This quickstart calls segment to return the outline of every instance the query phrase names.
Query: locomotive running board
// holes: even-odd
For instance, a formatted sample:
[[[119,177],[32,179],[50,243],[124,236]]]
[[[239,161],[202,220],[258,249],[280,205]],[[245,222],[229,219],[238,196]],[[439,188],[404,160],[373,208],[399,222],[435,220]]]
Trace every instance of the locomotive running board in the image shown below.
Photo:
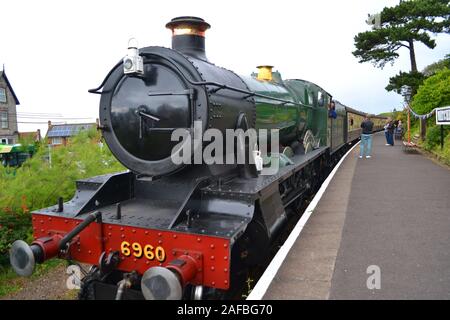
[[[132,172],[123,172],[119,173],[102,175],[76,181],[76,192],[73,198],[69,201],[64,203],[61,213],[59,210],[58,205],[39,210],[39,213],[50,214],[60,213],[69,218],[73,218],[98,209],[102,207],[126,200],[132,198],[133,188],[132,186],[133,176]]]

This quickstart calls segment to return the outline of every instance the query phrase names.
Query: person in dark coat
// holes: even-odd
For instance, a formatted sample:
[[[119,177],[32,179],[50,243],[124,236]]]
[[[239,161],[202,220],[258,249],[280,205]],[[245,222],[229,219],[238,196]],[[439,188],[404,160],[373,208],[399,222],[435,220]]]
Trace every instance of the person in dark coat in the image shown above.
[[[387,129],[388,133],[387,138],[388,136],[388,143],[390,146],[394,146],[394,134],[396,126],[395,125],[394,120],[393,122],[391,118],[390,121],[388,123]]]
[[[363,158],[365,154],[366,159],[371,158],[372,141],[373,129],[374,124],[370,119],[370,115],[366,115],[365,119],[364,120],[361,124],[362,131],[361,136],[360,150],[360,154],[359,158]]]
[[[388,146],[390,145],[389,134],[388,130],[389,124],[392,119],[389,117],[388,117],[386,122],[384,126],[384,131],[386,140],[386,144],[384,145]]]

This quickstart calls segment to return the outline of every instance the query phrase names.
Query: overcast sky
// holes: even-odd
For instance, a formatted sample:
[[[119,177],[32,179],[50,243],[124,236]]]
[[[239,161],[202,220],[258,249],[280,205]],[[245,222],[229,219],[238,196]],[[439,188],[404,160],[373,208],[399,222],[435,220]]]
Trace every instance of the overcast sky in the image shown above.
[[[274,65],[284,78],[300,78],[312,81],[321,86],[343,103],[369,113],[378,113],[401,107],[402,98],[396,94],[384,91],[389,79],[400,70],[409,71],[409,56],[407,50],[400,51],[401,57],[393,66],[387,65],[383,70],[375,68],[369,63],[359,64],[351,52],[355,49],[353,39],[358,32],[370,29],[365,22],[367,14],[381,11],[383,7],[397,4],[399,0],[357,0],[237,1],[233,0],[221,1],[170,0],[166,1],[49,1],[45,0],[35,1],[8,0],[1,3],[0,10],[1,33],[0,50],[0,62],[5,64],[6,73],[21,103],[17,110],[19,114],[30,113],[48,113],[55,116],[90,119],[73,119],[68,122],[94,121],[98,114],[99,95],[90,94],[86,91],[99,85],[109,70],[125,55],[129,37],[137,37],[140,47],[154,45],[171,47],[171,34],[164,26],[171,18],[182,15],[195,15],[203,18],[213,26],[207,33],[206,48],[209,61],[232,70],[242,75],[247,75],[254,71],[256,65],[267,64]],[[450,50],[450,36],[442,35],[437,38],[437,46],[433,51],[417,44],[416,55],[419,69],[444,57]],[[19,131],[28,131],[40,128],[45,132],[47,126],[43,124],[19,124]],[[46,116],[41,119],[19,118],[19,122],[47,122]]]

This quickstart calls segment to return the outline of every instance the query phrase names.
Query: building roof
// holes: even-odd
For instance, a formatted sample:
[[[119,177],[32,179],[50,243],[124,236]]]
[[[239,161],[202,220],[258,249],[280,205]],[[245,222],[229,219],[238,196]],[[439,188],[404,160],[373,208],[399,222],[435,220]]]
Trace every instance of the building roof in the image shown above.
[[[82,123],[78,124],[72,124],[56,125],[52,125],[47,132],[47,137],[68,137],[73,136],[77,134],[82,130],[87,130],[97,125],[95,124],[97,123]]]
[[[27,132],[19,132],[19,138],[30,138],[36,141],[41,140],[40,130],[38,129],[37,131]]]
[[[16,105],[20,105],[20,103],[10,83],[8,79],[4,70],[3,70],[1,71],[0,72],[0,78],[4,78],[4,79],[12,94],[14,98]]]

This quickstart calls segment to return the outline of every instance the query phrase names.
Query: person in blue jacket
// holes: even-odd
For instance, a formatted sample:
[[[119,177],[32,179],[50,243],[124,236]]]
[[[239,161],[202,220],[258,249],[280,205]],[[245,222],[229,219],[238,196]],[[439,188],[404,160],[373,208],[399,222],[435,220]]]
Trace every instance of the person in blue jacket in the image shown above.
[[[333,101],[331,101],[329,107],[329,114],[328,114],[330,118],[336,119],[337,118],[337,114],[335,108],[335,102]]]

